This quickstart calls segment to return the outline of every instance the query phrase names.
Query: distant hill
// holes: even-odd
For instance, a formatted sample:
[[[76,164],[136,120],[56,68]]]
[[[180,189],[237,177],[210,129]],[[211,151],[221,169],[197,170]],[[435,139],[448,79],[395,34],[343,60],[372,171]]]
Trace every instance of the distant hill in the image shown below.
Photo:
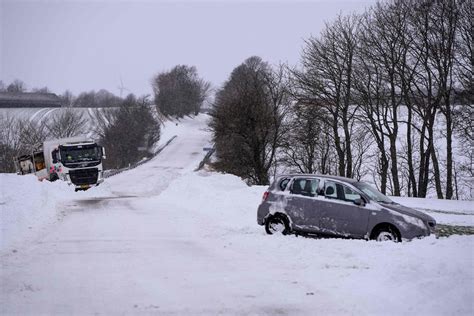
[[[62,106],[62,101],[56,94],[52,93],[24,93],[0,92],[0,108],[57,108]]]

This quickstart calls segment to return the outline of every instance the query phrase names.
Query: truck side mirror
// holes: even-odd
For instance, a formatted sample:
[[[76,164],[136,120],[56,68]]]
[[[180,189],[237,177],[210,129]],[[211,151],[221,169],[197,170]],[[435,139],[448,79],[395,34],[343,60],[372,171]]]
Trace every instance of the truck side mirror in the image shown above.
[[[102,155],[102,159],[106,159],[106,156],[105,149],[102,145],[100,148],[101,148]]]

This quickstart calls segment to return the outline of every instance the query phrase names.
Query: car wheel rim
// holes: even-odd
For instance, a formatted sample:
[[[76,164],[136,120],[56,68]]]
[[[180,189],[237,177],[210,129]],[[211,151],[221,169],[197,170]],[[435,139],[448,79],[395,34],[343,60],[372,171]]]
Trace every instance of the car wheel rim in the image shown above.
[[[395,241],[396,239],[396,238],[393,233],[384,231],[379,233],[376,239],[378,241]]]
[[[283,233],[283,232],[285,229],[285,225],[281,222],[274,222],[270,224],[270,229],[272,232],[273,233]]]

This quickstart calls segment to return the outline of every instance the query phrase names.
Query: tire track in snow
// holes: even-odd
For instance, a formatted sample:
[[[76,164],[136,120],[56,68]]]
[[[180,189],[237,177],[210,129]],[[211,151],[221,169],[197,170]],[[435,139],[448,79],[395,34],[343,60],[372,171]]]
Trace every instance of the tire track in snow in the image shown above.
[[[62,108],[55,108],[51,109],[42,115],[42,116],[38,121],[38,123],[40,123],[44,121],[51,113],[57,110],[59,110]]]
[[[36,117],[37,116],[41,114],[39,113],[41,113],[48,110],[50,108],[42,108],[40,109],[33,114],[29,119],[29,121],[33,121]]]

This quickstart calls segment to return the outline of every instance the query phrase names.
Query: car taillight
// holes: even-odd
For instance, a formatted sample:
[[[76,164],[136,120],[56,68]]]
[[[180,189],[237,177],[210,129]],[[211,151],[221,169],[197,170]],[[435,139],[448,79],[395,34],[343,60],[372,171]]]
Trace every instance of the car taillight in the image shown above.
[[[262,202],[266,201],[269,195],[269,192],[267,191],[265,192],[264,192],[262,200]]]

